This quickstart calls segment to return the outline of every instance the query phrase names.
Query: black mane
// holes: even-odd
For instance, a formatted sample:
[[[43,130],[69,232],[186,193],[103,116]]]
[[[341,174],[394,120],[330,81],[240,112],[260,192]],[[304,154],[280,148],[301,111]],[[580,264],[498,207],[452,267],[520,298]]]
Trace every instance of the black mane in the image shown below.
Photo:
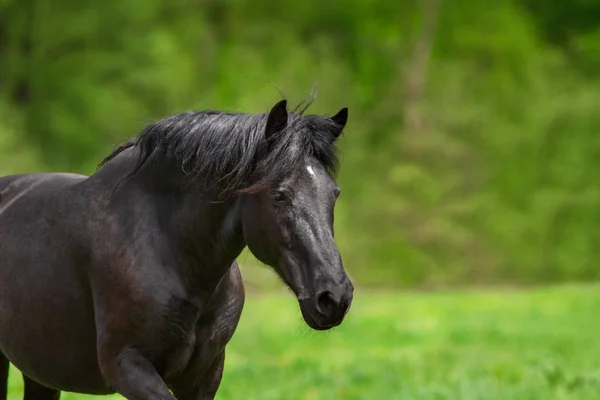
[[[139,149],[139,160],[135,170],[127,176],[133,175],[154,154],[174,159],[192,180],[207,190],[214,190],[223,197],[243,193],[254,193],[269,187],[301,164],[306,156],[315,158],[334,176],[337,171],[338,160],[335,141],[342,128],[329,117],[313,115],[304,116],[297,112],[289,112],[287,127],[272,137],[268,143],[264,137],[268,113],[248,114],[213,111],[187,112],[162,119],[147,126],[138,137],[117,148],[99,164],[100,168],[124,150],[133,147]]]

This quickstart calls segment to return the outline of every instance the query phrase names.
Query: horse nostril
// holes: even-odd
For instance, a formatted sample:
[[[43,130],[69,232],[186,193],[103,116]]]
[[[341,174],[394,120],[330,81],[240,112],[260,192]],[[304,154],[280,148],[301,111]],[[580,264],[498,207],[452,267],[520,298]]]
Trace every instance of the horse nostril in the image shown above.
[[[334,297],[333,293],[329,291],[325,291],[320,293],[317,297],[317,301],[316,306],[319,313],[326,317],[330,317],[334,312],[339,303]]]

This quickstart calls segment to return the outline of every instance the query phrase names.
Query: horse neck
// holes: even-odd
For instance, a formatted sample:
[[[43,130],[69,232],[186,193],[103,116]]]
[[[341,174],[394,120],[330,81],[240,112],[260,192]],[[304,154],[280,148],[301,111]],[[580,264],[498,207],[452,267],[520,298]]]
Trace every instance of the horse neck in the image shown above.
[[[245,246],[242,230],[240,198],[236,198],[225,202],[214,202],[196,193],[191,193],[184,197],[184,201],[174,214],[172,219],[176,232],[175,247],[180,260],[178,264],[181,276],[191,290],[203,292],[213,290],[221,279],[223,275],[239,255]]]
[[[210,294],[245,246],[242,230],[241,215],[241,199],[237,197],[226,201],[216,201],[215,197],[194,187],[176,162],[156,159],[150,160],[132,176],[122,180],[135,166],[136,157],[133,151],[127,151],[113,160],[97,173],[95,178],[103,183],[110,190],[117,188],[113,195],[125,199],[138,198],[156,215],[161,227],[169,241],[170,252],[175,260],[175,267],[190,294],[200,296]]]

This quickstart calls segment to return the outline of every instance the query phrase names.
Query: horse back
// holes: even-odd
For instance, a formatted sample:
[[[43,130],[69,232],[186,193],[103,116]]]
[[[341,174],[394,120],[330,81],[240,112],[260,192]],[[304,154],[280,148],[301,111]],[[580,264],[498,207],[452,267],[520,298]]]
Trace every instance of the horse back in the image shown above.
[[[47,193],[58,193],[60,189],[76,183],[87,178],[86,176],[74,174],[60,173],[33,173],[31,174],[9,175],[0,178],[0,214],[21,199],[36,195],[36,188],[41,186],[45,188]]]
[[[0,260],[0,267],[4,269],[24,263],[30,264],[32,262],[50,264],[52,254],[59,256],[71,245],[76,245],[83,232],[79,222],[85,211],[82,205],[84,196],[72,189],[86,177],[72,174],[45,174],[41,173],[7,176],[0,178]]]

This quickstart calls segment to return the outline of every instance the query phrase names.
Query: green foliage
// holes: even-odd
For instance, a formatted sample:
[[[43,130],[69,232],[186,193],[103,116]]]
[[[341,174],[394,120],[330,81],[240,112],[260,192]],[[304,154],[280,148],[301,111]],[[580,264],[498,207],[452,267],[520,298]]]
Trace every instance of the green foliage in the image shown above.
[[[422,16],[433,1],[350,0],[289,2],[236,0],[222,1],[107,0],[103,2],[56,0],[50,5],[40,0],[0,0],[0,53],[3,63],[0,79],[0,174],[59,169],[90,174],[115,143],[134,135],[149,121],[192,108],[263,112],[280,98],[274,82],[293,103],[303,101],[316,81],[320,92],[311,112],[333,113],[343,106],[350,107],[350,122],[341,146],[344,155],[340,180],[343,191],[336,213],[336,234],[348,269],[362,284],[390,286],[512,282],[519,283],[596,279],[599,273],[593,261],[599,257],[600,190],[595,174],[600,158],[599,118],[595,101],[600,87],[600,1],[585,0],[557,3],[528,0],[501,0],[491,3],[472,0],[441,1],[423,88],[417,99],[406,96],[415,47],[423,37]],[[417,130],[408,126],[404,109],[412,101],[416,105],[422,121]]]
[[[296,300],[289,294],[249,298],[237,332],[227,350],[224,378],[216,399],[339,399],[500,400],[595,399],[600,389],[600,371],[597,360],[600,349],[597,339],[597,313],[600,297],[598,287],[565,287],[552,289],[518,292],[503,291],[411,294],[359,292],[345,322],[333,331],[319,334],[311,332],[302,323]],[[21,379],[12,373],[9,400],[21,399]],[[64,400],[89,399],[93,397],[65,393]]]

